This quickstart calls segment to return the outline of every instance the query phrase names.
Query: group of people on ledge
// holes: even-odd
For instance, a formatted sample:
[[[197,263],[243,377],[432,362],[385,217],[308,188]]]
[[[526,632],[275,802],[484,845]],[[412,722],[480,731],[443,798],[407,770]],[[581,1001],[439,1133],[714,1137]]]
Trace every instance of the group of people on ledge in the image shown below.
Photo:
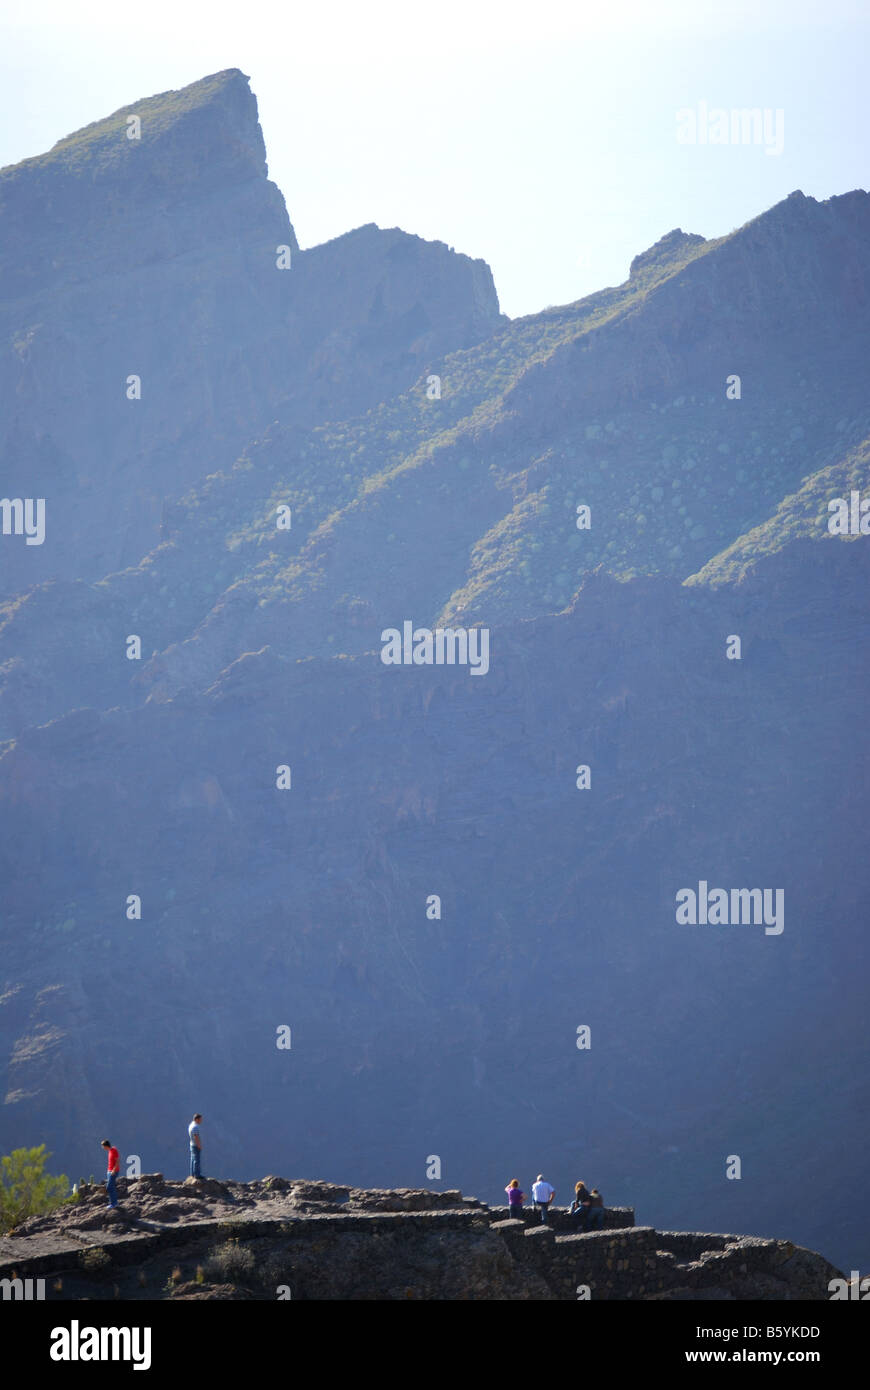
[[[604,1205],[600,1192],[594,1187],[590,1192],[582,1180],[575,1183],[574,1198],[569,1209],[569,1214],[583,1232],[602,1229],[604,1217]],[[555,1188],[539,1174],[532,1188],[533,1203],[536,1210],[540,1210],[542,1223],[546,1223],[549,1209],[555,1197]],[[521,1190],[518,1179],[512,1179],[505,1189],[511,1216],[521,1218],[526,1194]]]
[[[575,1184],[573,1200],[569,1208],[569,1214],[583,1233],[603,1228],[604,1204],[600,1192],[595,1188],[589,1191],[581,1179]],[[104,1139],[101,1146],[107,1153],[107,1172],[106,1185],[109,1208],[118,1206],[117,1180],[120,1175],[120,1153],[109,1139]],[[188,1126],[190,1174],[194,1178],[202,1178],[201,1163],[202,1148],[201,1127],[203,1116],[197,1112]],[[540,1173],[532,1187],[532,1196],[535,1209],[540,1210],[542,1223],[546,1224],[549,1210],[555,1198],[555,1189]],[[511,1216],[521,1218],[526,1196],[515,1177],[505,1188]]]

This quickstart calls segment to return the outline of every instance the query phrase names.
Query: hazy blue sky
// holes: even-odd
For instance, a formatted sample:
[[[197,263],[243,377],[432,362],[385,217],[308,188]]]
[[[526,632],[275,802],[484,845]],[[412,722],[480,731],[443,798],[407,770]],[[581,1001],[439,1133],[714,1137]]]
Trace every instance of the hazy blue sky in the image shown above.
[[[125,104],[231,66],[248,73],[259,103],[271,175],[283,191],[301,246],[311,246],[371,220],[436,239],[490,262],[504,311],[515,317],[625,279],[631,258],[675,226],[707,236],[724,234],[797,188],[819,199],[867,185],[870,114],[870,5],[867,0],[735,0],[611,0],[601,4],[574,0],[437,0],[430,4],[406,0],[202,3],[198,0],[0,0],[0,166],[43,151],[61,137]],[[763,144],[680,144],[676,111],[754,107],[782,113],[783,150],[768,155]]]

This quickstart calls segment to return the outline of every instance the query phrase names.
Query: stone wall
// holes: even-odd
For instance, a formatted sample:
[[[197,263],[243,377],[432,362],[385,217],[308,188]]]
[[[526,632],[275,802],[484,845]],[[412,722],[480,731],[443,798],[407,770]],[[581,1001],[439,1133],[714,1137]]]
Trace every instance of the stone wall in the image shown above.
[[[606,1207],[604,1211],[603,1229],[608,1230],[635,1226],[635,1209],[628,1207]],[[557,1234],[578,1234],[580,1229],[566,1207],[552,1207],[548,1213],[547,1225],[553,1228]],[[523,1210],[520,1218],[525,1226],[542,1225],[540,1212],[530,1203]],[[515,1219],[507,1206],[488,1208],[495,1221]]]

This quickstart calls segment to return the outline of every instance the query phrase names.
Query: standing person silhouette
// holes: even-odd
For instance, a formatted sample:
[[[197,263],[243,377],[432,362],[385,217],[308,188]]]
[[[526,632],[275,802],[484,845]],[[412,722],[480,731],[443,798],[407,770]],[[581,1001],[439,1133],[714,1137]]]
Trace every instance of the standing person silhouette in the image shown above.
[[[196,1113],[188,1127],[190,1154],[190,1177],[201,1178],[201,1160],[202,1146],[200,1130],[200,1125],[203,1118],[201,1114]]]
[[[107,1151],[107,1166],[106,1187],[108,1199],[108,1207],[114,1210],[118,1205],[118,1196],[116,1182],[120,1172],[120,1157],[118,1149],[112,1145],[110,1139],[104,1139],[100,1145]]]
[[[546,1225],[548,1209],[554,1198],[556,1192],[549,1182],[545,1181],[542,1175],[538,1175],[537,1179],[533,1186],[532,1193],[536,1209],[540,1207],[542,1223]]]
[[[509,1211],[511,1218],[521,1218],[525,1195],[521,1188],[517,1179],[512,1179],[505,1190],[508,1197]]]

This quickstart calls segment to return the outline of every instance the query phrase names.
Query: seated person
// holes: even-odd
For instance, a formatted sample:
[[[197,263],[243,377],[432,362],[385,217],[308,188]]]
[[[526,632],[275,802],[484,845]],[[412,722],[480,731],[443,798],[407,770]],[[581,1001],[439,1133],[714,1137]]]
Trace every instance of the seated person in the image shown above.
[[[589,1205],[587,1209],[587,1219],[586,1230],[601,1230],[603,1226],[604,1210],[603,1198],[597,1189],[593,1188],[589,1196]]]
[[[575,1185],[575,1196],[568,1213],[574,1218],[578,1219],[583,1231],[587,1230],[587,1216],[592,1196],[581,1179]]]

